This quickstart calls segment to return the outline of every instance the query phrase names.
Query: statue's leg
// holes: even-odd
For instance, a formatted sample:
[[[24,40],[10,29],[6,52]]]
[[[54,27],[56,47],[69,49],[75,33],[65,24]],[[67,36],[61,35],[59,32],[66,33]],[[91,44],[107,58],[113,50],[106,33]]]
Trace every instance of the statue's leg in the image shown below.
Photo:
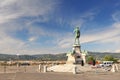
[[[77,44],[81,44],[79,42],[79,38],[77,38]]]
[[[76,44],[76,37],[75,40],[74,44]]]
[[[80,44],[79,39],[78,37],[78,44]]]

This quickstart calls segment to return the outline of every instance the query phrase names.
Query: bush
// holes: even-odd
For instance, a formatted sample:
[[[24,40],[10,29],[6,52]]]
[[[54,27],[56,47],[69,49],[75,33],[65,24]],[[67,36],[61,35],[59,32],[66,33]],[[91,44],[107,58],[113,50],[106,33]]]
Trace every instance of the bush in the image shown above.
[[[92,56],[88,56],[86,61],[87,61],[88,64],[93,64],[93,62],[95,66],[95,58]]]

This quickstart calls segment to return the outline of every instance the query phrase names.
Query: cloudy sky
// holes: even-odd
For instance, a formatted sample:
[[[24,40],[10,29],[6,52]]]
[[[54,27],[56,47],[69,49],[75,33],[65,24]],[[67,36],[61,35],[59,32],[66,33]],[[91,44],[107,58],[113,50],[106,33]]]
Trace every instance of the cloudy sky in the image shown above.
[[[82,50],[94,51],[101,52],[120,52],[120,1],[118,0],[0,0],[0,53],[7,54],[45,54],[54,53],[52,54],[67,52],[72,49],[72,46],[74,42],[74,35],[73,31],[76,26],[80,27],[81,34],[80,41]]]

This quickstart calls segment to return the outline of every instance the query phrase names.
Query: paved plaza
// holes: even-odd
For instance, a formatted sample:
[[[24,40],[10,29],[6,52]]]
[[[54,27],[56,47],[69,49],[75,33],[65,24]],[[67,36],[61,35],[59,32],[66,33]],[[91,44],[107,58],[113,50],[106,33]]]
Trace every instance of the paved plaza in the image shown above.
[[[19,72],[15,73],[0,73],[0,80],[119,80],[120,78],[120,73],[113,73],[115,74],[111,73],[106,73],[102,74],[104,73],[100,74],[88,73],[75,74],[69,73],[50,73],[52,72],[44,73],[30,73]]]
[[[0,68],[0,80],[119,80],[120,78],[120,72],[114,72],[116,73],[108,72],[95,72],[97,71],[89,72],[82,72],[78,74],[69,73],[63,72],[65,73],[59,72],[61,73],[55,72],[45,72],[47,73],[39,72],[38,70],[38,66],[23,66],[19,67],[13,66],[9,67],[11,66],[7,67],[9,66],[6,67],[6,71],[5,73],[3,69],[5,68],[2,66]]]

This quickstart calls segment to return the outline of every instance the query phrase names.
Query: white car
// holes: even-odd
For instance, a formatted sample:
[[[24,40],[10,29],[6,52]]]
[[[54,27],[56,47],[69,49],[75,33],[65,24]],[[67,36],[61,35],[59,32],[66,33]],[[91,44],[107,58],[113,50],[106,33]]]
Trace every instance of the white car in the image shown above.
[[[102,67],[107,67],[112,66],[113,62],[114,61],[104,61],[100,64],[98,64]]]

